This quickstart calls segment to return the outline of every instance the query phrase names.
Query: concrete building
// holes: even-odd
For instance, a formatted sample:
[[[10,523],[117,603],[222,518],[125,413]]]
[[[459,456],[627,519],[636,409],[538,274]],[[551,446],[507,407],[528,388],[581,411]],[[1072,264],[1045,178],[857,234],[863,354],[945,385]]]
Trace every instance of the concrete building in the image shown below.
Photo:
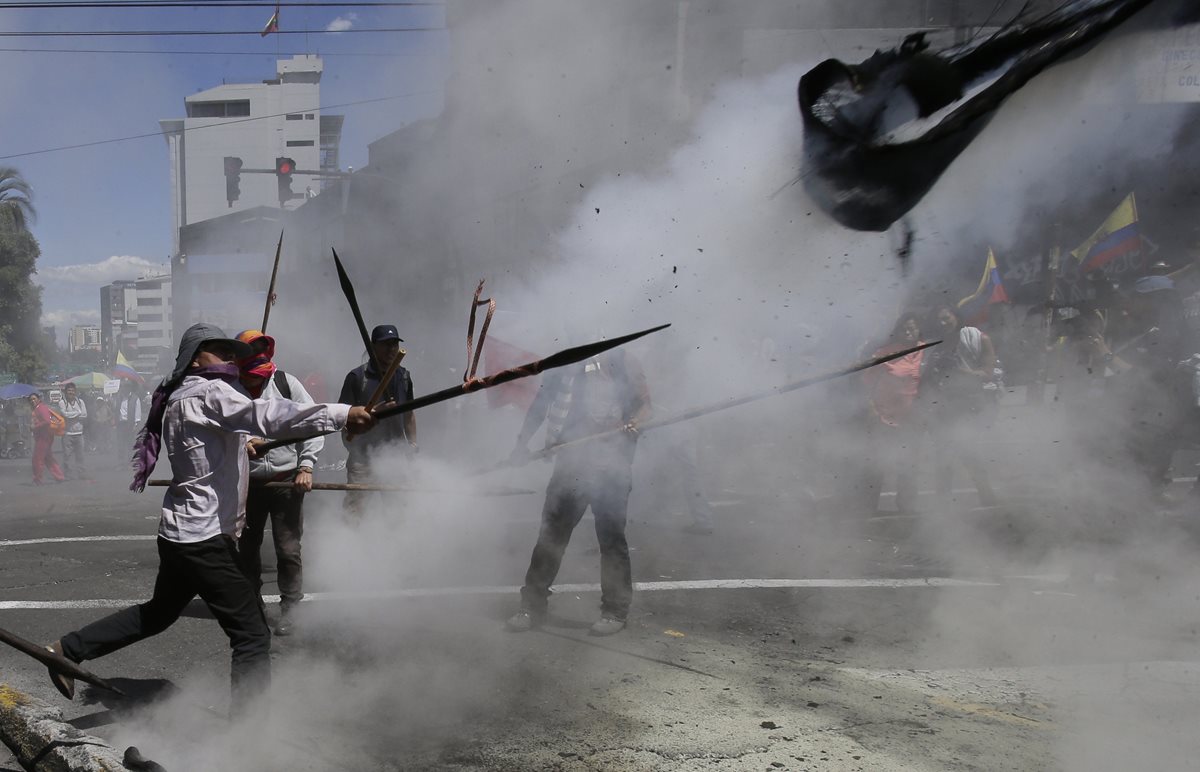
[[[322,115],[319,109],[322,60],[316,56],[300,55],[277,62],[277,77],[257,83],[228,83],[185,97],[186,118],[160,120],[160,126],[169,150],[172,198],[172,228],[174,252],[178,254],[181,227],[257,206],[280,207],[279,192],[274,170],[276,157],[292,158],[300,170],[336,171],[343,115]],[[243,161],[239,199],[231,204],[227,201],[223,159],[230,155]],[[297,198],[284,205],[291,210],[304,202],[306,191],[315,194],[321,191],[321,177],[295,173],[291,189]],[[250,169],[269,169],[270,173],[253,173]]]
[[[70,331],[68,341],[68,351],[73,354],[82,351],[102,351],[101,330],[99,326],[89,325],[74,325]]]
[[[172,278],[168,274],[129,280],[120,280],[101,287],[101,323],[99,328],[100,348],[105,360],[113,363],[119,350],[136,370],[147,372],[159,370],[161,358],[173,350],[172,327]]]

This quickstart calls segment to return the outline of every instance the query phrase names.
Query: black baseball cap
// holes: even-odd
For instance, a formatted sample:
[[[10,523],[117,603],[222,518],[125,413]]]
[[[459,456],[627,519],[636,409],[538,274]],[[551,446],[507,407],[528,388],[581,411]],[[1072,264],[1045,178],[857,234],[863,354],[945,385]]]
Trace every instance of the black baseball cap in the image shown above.
[[[394,340],[403,342],[403,339],[399,336],[397,328],[393,325],[385,325],[376,325],[371,334],[371,342],[376,343]]]

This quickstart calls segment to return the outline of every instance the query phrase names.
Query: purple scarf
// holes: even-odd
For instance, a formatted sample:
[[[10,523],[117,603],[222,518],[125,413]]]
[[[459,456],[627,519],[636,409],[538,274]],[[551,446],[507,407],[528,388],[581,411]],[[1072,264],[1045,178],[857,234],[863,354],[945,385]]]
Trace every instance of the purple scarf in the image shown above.
[[[237,383],[239,375],[239,370],[236,364],[222,364],[201,368],[189,369],[179,378],[170,383],[164,380],[156,389],[153,395],[146,423],[139,432],[133,446],[132,464],[135,476],[130,486],[131,491],[142,492],[156,464],[160,450],[164,415],[168,399],[185,376],[196,376],[210,380],[219,379],[231,383]]]

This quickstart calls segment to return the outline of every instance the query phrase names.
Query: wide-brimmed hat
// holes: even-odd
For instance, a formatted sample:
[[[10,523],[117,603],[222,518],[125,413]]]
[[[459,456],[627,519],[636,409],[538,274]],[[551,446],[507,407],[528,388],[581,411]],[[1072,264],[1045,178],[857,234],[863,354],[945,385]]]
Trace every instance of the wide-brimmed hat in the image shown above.
[[[169,381],[174,381],[181,377],[191,364],[201,346],[208,343],[219,342],[229,345],[234,351],[236,358],[242,358],[252,353],[252,348],[245,343],[229,337],[225,332],[215,325],[204,323],[197,323],[188,328],[182,335],[176,362]]]

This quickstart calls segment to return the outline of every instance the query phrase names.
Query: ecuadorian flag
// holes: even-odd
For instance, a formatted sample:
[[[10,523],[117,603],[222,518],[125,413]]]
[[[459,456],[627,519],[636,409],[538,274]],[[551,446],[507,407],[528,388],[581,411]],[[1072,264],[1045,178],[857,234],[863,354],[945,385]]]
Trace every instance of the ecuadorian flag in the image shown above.
[[[979,286],[973,294],[959,301],[957,305],[960,315],[965,324],[975,324],[986,319],[989,306],[993,304],[1011,302],[1002,284],[995,256],[993,250],[989,248],[984,270]]]
[[[1093,234],[1070,254],[1080,263],[1079,273],[1083,275],[1103,267],[1119,257],[1140,251],[1142,247],[1135,198],[1131,192]]]
[[[123,378],[144,385],[144,380],[140,374],[130,366],[129,362],[119,350],[117,353],[116,363],[112,369],[111,373],[114,378]]]

